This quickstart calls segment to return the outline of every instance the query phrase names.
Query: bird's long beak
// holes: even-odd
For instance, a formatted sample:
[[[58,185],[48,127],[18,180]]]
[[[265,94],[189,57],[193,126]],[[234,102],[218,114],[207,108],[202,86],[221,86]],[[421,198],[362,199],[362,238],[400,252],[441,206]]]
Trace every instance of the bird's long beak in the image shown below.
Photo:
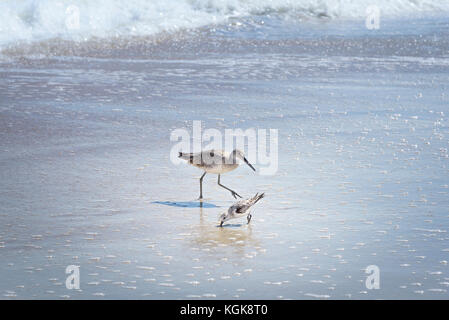
[[[256,169],[250,164],[248,160],[244,157],[245,158],[243,158],[245,163],[254,171],[256,171]]]

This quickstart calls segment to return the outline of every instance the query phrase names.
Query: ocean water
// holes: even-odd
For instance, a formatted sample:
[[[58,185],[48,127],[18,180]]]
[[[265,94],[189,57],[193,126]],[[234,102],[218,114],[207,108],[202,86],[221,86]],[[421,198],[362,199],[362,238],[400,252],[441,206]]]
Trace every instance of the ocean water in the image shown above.
[[[449,139],[449,14],[448,1],[165,1],[80,1],[67,11],[73,1],[1,1],[0,7],[0,299],[214,299],[449,299],[449,257]],[[197,201],[201,171],[186,164],[176,165],[170,161],[170,132],[181,127],[191,131],[194,119],[202,121],[203,129],[279,129],[279,166],[275,175],[259,175],[261,164],[254,163],[257,173],[244,166],[222,176],[222,183],[246,197],[265,191],[266,196],[254,208],[252,221],[233,220],[222,228],[217,227],[217,217],[235,202],[228,191],[218,188],[215,175],[205,175],[203,204]],[[70,265],[80,266],[80,289],[66,289],[66,268]],[[369,30],[365,23],[368,5],[377,5],[380,10],[380,29]],[[378,266],[380,289],[366,287],[367,266]],[[66,21],[78,9],[79,29]]]

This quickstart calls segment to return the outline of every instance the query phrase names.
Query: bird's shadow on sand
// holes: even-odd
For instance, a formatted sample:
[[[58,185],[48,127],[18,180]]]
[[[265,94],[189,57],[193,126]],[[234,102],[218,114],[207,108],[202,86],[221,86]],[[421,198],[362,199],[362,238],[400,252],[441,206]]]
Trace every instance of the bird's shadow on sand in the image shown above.
[[[217,208],[220,207],[214,204],[205,202],[197,201],[182,202],[172,201],[156,201],[152,202],[152,203],[165,205],[174,207],[191,208]]]

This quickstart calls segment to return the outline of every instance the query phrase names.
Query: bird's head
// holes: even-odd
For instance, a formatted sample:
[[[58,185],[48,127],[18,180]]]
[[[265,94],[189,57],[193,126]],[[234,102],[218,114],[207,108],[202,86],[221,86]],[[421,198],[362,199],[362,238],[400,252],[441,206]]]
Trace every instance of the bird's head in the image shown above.
[[[229,220],[227,215],[225,214],[227,213],[224,213],[220,214],[218,221],[220,224],[220,225],[226,221]]]
[[[242,160],[254,171],[256,171],[256,170],[249,162],[245,156],[245,155],[242,151],[238,149],[234,149],[232,155],[233,153],[234,158],[238,158]]]

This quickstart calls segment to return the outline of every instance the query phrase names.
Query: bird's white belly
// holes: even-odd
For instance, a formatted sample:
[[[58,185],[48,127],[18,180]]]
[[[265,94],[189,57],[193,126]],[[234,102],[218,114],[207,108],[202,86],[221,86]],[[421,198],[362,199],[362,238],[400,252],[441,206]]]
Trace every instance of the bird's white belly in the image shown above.
[[[235,214],[229,217],[229,221],[231,219],[235,219],[245,217],[249,214],[247,213],[235,213]]]
[[[245,217],[249,216],[248,215],[248,213],[232,213],[234,214],[229,214],[227,215],[225,220],[223,221],[227,221],[240,218]]]
[[[204,168],[203,168],[207,173],[220,174],[232,171],[238,167],[238,164],[228,164],[230,165],[224,164],[219,164]]]

